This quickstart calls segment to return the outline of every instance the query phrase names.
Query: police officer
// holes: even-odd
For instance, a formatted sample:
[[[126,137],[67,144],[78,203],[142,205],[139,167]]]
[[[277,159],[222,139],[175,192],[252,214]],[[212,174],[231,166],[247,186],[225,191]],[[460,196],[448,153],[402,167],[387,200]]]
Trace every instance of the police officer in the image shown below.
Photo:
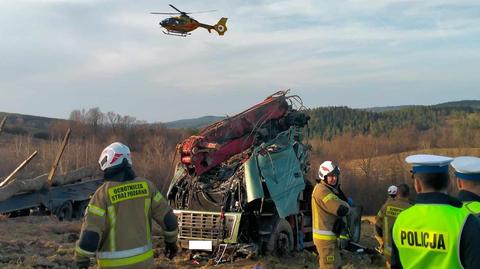
[[[129,148],[121,143],[116,142],[105,148],[101,154],[99,161],[100,167],[104,174],[104,184],[99,187],[91,199],[86,211],[81,233],[75,249],[75,268],[88,268],[90,264],[90,258],[96,256],[98,268],[154,268],[154,264],[151,233],[152,229],[152,218],[161,226],[164,232],[165,254],[171,259],[175,256],[177,249],[176,243],[178,230],[176,217],[164,198],[152,182],[148,180],[136,177],[132,167],[132,161]]]
[[[386,260],[386,267],[390,269],[390,262],[392,247],[391,243],[392,239],[392,235],[391,234],[393,226],[397,217],[402,211],[411,206],[408,200],[410,191],[410,188],[405,184],[400,184],[398,187],[393,185],[388,188],[388,194],[389,196],[386,202],[377,214],[375,228],[377,236],[382,237],[382,250],[385,256]]]
[[[345,223],[343,219],[350,211],[350,207],[345,196],[339,187],[339,181],[340,169],[331,161],[325,161],[320,166],[318,172],[320,180],[314,188],[312,195],[312,209],[313,231],[313,240],[319,254],[319,267],[323,269],[326,268],[341,268],[341,262],[339,248],[337,244],[337,237],[341,237],[342,243],[346,238],[341,234],[345,227]]]
[[[457,186],[459,190],[458,198],[463,202],[465,208],[475,215],[480,217],[480,158],[477,157],[465,156],[455,158],[453,162],[451,163],[453,168],[456,170],[455,174],[457,178]]]
[[[446,194],[449,183],[448,165],[453,159],[448,157],[432,155],[414,155],[406,157],[406,162],[412,165],[412,174],[417,195],[414,205],[399,214],[393,228],[393,236],[391,268],[480,268],[480,256],[477,252],[480,248],[480,221],[463,208],[460,201]]]

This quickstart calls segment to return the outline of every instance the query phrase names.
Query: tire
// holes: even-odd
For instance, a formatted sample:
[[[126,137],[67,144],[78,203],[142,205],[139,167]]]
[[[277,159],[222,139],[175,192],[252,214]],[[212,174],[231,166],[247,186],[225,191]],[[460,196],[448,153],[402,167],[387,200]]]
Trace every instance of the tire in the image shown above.
[[[73,212],[73,207],[71,202],[70,201],[66,201],[57,209],[55,214],[60,221],[70,221],[72,220]]]
[[[281,218],[277,220],[277,221],[266,245],[266,253],[281,257],[291,252],[294,248],[293,233],[292,229],[289,223],[285,219]]]
[[[347,219],[348,221],[349,229],[352,236],[352,241],[357,243],[360,241],[361,233],[361,225],[362,207],[358,206],[354,206],[353,208],[352,206],[352,210]]]
[[[89,202],[89,200],[83,200],[85,201],[81,201],[77,203],[76,204],[74,208],[73,217],[73,218],[78,219],[82,219],[88,206]]]
[[[30,214],[30,209],[24,209],[20,210],[10,213],[10,217],[14,217],[29,216]]]

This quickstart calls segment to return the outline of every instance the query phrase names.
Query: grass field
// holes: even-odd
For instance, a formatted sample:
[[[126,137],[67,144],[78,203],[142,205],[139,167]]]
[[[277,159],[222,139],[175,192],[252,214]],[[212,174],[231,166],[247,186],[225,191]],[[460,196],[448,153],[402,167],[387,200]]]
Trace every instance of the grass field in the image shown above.
[[[27,268],[50,268],[54,269],[69,268],[73,261],[73,255],[75,243],[78,238],[81,225],[81,221],[65,222],[59,222],[54,218],[46,216],[31,216],[16,218],[4,218],[0,220],[0,268],[22,269]],[[154,237],[156,268],[232,268],[251,269],[256,268],[260,269],[271,268],[285,269],[290,268],[318,268],[317,258],[315,254],[307,251],[293,253],[285,257],[255,257],[238,259],[230,262],[217,265],[211,260],[205,260],[197,264],[192,261],[190,252],[186,251],[181,252],[174,260],[170,261],[163,256],[162,238]],[[341,254],[345,264],[344,268],[383,268],[383,257],[377,255],[369,256],[365,255],[361,256],[345,252]],[[363,232],[361,243],[371,247],[375,247],[375,241],[372,236],[373,228],[367,217],[363,223]]]

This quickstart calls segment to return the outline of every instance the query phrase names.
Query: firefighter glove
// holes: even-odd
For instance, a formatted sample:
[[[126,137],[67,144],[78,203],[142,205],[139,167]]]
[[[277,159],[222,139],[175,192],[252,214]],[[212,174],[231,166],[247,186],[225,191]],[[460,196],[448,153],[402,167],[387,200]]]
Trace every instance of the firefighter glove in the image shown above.
[[[338,241],[337,241],[339,249],[346,249],[348,245],[350,240],[348,236],[343,234],[342,234],[338,237]]]
[[[346,225],[343,219],[341,218],[337,218],[333,225],[332,231],[338,236],[345,230],[346,226]]]

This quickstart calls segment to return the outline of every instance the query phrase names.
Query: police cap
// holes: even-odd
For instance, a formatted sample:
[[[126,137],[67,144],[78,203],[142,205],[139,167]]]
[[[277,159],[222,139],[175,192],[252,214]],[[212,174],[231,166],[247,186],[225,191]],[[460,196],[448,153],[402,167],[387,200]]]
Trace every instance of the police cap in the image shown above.
[[[471,156],[462,156],[455,158],[453,162],[451,164],[452,166],[455,170],[455,175],[459,178],[463,180],[467,180],[478,181],[480,182],[480,158]]]
[[[424,154],[419,154],[415,155],[408,156],[405,160],[406,162],[412,165],[412,173],[448,173],[448,166],[453,160],[453,158],[444,156]]]

